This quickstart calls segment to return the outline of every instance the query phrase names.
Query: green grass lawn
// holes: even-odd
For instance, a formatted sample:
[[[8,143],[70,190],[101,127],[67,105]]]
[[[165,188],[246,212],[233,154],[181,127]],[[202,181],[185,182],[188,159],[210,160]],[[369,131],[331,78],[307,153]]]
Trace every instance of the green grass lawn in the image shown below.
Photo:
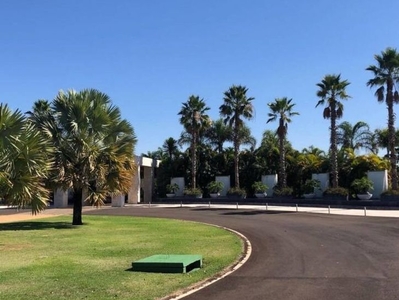
[[[216,274],[236,260],[242,254],[243,244],[238,237],[231,233],[218,228],[191,222],[151,218],[104,216],[84,216],[85,226],[70,226],[70,215],[36,221],[0,224],[0,299],[125,299],[154,299],[159,298]],[[203,256],[203,268],[187,274],[163,274],[136,272],[130,270],[131,262],[155,254],[199,254]]]

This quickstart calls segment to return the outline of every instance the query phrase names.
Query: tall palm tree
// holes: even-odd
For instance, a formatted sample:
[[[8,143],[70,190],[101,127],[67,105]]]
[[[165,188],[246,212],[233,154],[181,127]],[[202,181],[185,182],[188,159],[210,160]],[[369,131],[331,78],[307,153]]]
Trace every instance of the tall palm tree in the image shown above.
[[[337,145],[341,145],[344,148],[350,148],[354,150],[357,150],[361,148],[367,149],[371,149],[371,136],[372,134],[367,123],[362,121],[357,122],[354,126],[350,122],[344,121],[337,126]]]
[[[292,103],[292,99],[288,99],[286,96],[282,98],[276,98],[274,102],[267,104],[271,112],[268,113],[268,118],[267,123],[272,122],[278,120],[279,124],[276,133],[279,138],[279,178],[282,181],[279,181],[279,186],[284,189],[287,185],[286,167],[285,156],[285,149],[284,144],[288,130],[288,125],[291,121],[291,117],[300,114],[293,111],[294,103]]]
[[[399,54],[396,49],[388,48],[379,55],[375,55],[374,57],[377,63],[376,65],[371,65],[365,69],[373,73],[374,77],[367,82],[367,86],[371,87],[378,87],[375,93],[378,101],[386,103],[388,111],[388,137],[390,157],[389,156],[391,167],[391,179],[392,189],[397,190],[398,188],[397,159],[395,148],[396,139],[395,134],[395,114],[393,108],[394,103],[399,103],[399,95],[395,84],[399,82]]]
[[[180,115],[180,122],[184,127],[186,131],[191,137],[191,152],[192,174],[192,183],[191,181],[192,188],[196,188],[197,172],[197,146],[199,137],[199,133],[201,129],[206,129],[211,125],[211,121],[209,117],[206,113],[210,108],[206,106],[206,104],[203,99],[201,99],[197,96],[191,95],[188,100],[188,101],[182,104],[182,107],[178,115]]]
[[[53,149],[49,139],[45,138],[33,124],[27,121],[23,114],[19,111],[12,112],[7,105],[0,104],[0,196],[6,204],[20,207],[31,206],[32,213],[35,214],[46,208],[49,197],[49,190],[45,187],[45,182],[49,174],[53,167]]]
[[[87,191],[87,201],[96,206],[102,205],[109,194],[127,194],[130,188],[132,177],[137,170],[134,161],[134,148],[137,141],[132,126],[125,120],[121,118],[120,110],[112,104],[110,98],[105,94],[93,89],[88,89],[78,92],[71,90],[66,93],[62,91],[58,93],[51,106],[54,118],[54,123],[48,121],[44,132],[51,133],[53,143],[56,149],[55,156],[55,163],[58,171],[56,181],[57,185],[65,189],[73,189],[74,195],[73,218],[72,225],[82,225],[82,195]]]
[[[232,140],[232,132],[231,128],[224,123],[223,119],[219,119],[212,123],[212,124],[210,128],[206,131],[205,136],[207,140],[207,141],[211,146],[215,147],[215,150],[222,154],[223,150],[224,143]]]
[[[248,120],[252,119],[254,110],[252,105],[253,97],[247,97],[247,93],[248,89],[244,86],[238,85],[239,86],[233,85],[224,93],[224,102],[219,108],[220,114],[224,119],[225,124],[228,124],[233,131],[234,160],[235,185],[236,189],[240,187],[239,176],[239,157],[240,139],[239,133],[244,124],[243,118]]]
[[[344,108],[342,102],[339,100],[346,100],[351,97],[346,92],[346,88],[350,83],[346,80],[341,80],[340,75],[326,75],[321,82],[317,84],[318,88],[317,95],[320,99],[315,107],[326,104],[327,105],[323,111],[323,117],[326,119],[330,119],[330,158],[332,181],[332,187],[335,188],[338,186],[338,173],[337,150],[337,132],[336,121],[342,117]]]

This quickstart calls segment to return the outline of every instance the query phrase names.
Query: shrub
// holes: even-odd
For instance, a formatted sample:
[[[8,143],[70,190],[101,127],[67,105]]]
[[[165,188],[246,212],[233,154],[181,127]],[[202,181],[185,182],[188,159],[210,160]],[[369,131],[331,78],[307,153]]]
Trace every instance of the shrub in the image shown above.
[[[185,188],[184,193],[184,195],[191,196],[201,196],[203,192],[202,191],[200,188]]]
[[[307,179],[303,187],[304,189],[304,193],[306,194],[310,194],[314,193],[315,188],[316,189],[320,189],[321,185],[319,180],[313,179]]]
[[[170,184],[166,185],[166,189],[167,193],[174,194],[179,190],[179,187],[177,183],[172,183],[174,184]]]
[[[291,196],[293,193],[293,189],[290,187],[285,187],[283,188],[276,186],[273,189],[273,194],[276,196]]]
[[[219,193],[223,190],[224,186],[225,185],[221,182],[217,181],[211,181],[207,186],[209,193]]]
[[[268,188],[268,186],[262,182],[260,181],[258,181],[253,183],[252,188],[254,189],[255,193],[262,193],[266,192],[266,191]]]
[[[244,189],[233,187],[228,190],[227,195],[232,195],[244,197],[246,196],[246,191]]]
[[[373,190],[373,182],[366,177],[364,177],[360,179],[356,179],[352,182],[351,187],[357,195],[358,194],[366,194],[371,190]]]
[[[323,195],[328,196],[348,196],[348,190],[342,187],[338,187],[336,188],[330,188],[326,189],[323,193]]]
[[[399,190],[387,189],[389,190],[387,190],[380,194],[383,195],[393,195],[398,196],[399,194]]]

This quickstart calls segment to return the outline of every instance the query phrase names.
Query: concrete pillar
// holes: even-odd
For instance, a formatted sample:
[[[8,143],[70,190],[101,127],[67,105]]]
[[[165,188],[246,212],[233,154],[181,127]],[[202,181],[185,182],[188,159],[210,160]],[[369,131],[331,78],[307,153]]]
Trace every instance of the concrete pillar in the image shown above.
[[[83,206],[87,206],[91,205],[90,201],[87,199],[89,194],[88,192],[88,188],[87,187],[83,187],[82,192],[82,202]]]
[[[112,196],[112,202],[111,206],[114,207],[123,207],[125,204],[125,195],[123,194],[119,195],[116,195]]]
[[[367,173],[368,179],[372,181],[373,183],[373,187],[374,189],[370,192],[373,194],[373,198],[380,198],[381,193],[387,190],[388,188],[388,174],[387,170],[383,170],[385,171],[370,171]]]
[[[315,174],[312,174],[312,179],[319,180],[320,182],[321,189],[317,189],[315,190],[315,194],[317,198],[321,198],[323,196],[323,192],[327,189],[329,188],[329,173],[319,173]]]
[[[171,178],[171,184],[172,184],[176,183],[179,187],[179,190],[174,194],[177,196],[183,196],[185,186],[185,182],[184,177],[173,177],[175,178]]]
[[[140,189],[141,185],[140,170],[140,165],[137,166],[137,171],[135,175],[132,179],[132,184],[129,190],[128,195],[128,203],[133,204],[139,203],[140,201]]]
[[[230,188],[230,176],[215,176],[215,181],[220,182],[222,182],[224,186],[222,191],[220,192],[220,196],[226,196],[228,191]]]
[[[67,207],[68,205],[68,191],[65,191],[61,189],[57,189],[54,193],[54,207],[56,208],[60,208]]]
[[[148,203],[151,202],[152,198],[153,190],[153,168],[151,167],[144,167],[143,189],[144,193],[144,203]]]
[[[261,179],[262,183],[266,184],[268,187],[268,188],[266,192],[269,197],[273,196],[273,190],[274,186],[276,186],[278,182],[278,176],[277,174],[274,174],[270,175],[262,175]]]

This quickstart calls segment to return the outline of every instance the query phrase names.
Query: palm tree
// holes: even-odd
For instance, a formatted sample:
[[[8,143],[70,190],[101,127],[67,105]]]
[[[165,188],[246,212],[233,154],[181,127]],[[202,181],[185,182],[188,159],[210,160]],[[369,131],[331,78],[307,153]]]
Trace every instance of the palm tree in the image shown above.
[[[239,131],[238,137],[240,145],[245,145],[249,146],[251,152],[255,152],[254,151],[256,147],[256,139],[252,134],[251,136],[251,131],[249,127],[245,124],[243,124]]]
[[[88,89],[78,92],[71,90],[67,92],[60,91],[52,103],[52,110],[54,118],[54,123],[46,123],[45,132],[51,133],[53,143],[56,149],[55,158],[57,173],[56,184],[64,189],[73,189],[74,195],[73,218],[72,225],[82,225],[82,195],[87,192],[87,201],[96,206],[102,205],[109,194],[127,194],[130,188],[132,178],[137,170],[134,161],[134,147],[137,141],[132,126],[125,120],[121,118],[120,110],[111,104],[110,98],[105,94],[93,89]]]
[[[178,141],[173,138],[174,137],[169,137],[169,138],[165,140],[162,146],[162,151],[167,154],[170,161],[172,162],[173,158],[177,155],[178,151]]]
[[[392,189],[397,190],[398,188],[397,159],[395,148],[396,139],[395,134],[395,114],[393,108],[393,104],[399,102],[399,95],[394,83],[399,82],[399,54],[396,49],[388,48],[380,54],[382,55],[375,55],[374,57],[377,62],[377,65],[371,65],[365,69],[373,73],[374,77],[367,82],[367,86],[372,87],[378,87],[375,93],[378,101],[386,103],[388,111],[388,138],[391,168],[391,179]]]
[[[212,124],[210,128],[206,131],[205,136],[208,142],[211,146],[215,147],[215,150],[222,154],[224,143],[232,140],[232,132],[231,128],[224,123],[223,119],[219,119],[212,123]]]
[[[184,127],[187,132],[191,138],[191,152],[192,174],[192,188],[196,188],[197,164],[197,146],[199,137],[199,133],[201,129],[205,129],[209,127],[211,123],[211,121],[209,117],[206,113],[210,108],[206,106],[205,101],[197,96],[191,95],[188,100],[188,101],[182,104],[182,107],[178,115],[180,115],[180,122]]]
[[[49,140],[42,135],[32,123],[27,121],[23,114],[19,111],[12,112],[7,105],[0,104],[0,196],[6,204],[20,207],[31,206],[32,213],[35,214],[46,208],[50,193],[46,187],[45,182],[53,166],[52,151],[53,149]]]
[[[316,106],[327,104],[327,107],[323,111],[323,117],[326,119],[330,119],[330,158],[332,181],[332,187],[334,188],[338,187],[338,174],[337,151],[337,132],[336,121],[343,116],[343,104],[338,100],[346,100],[351,97],[346,92],[346,88],[350,83],[346,80],[341,80],[340,75],[326,75],[321,82],[317,84],[318,88],[317,95],[320,99]]]
[[[344,148],[350,148],[354,150],[357,150],[361,148],[367,149],[371,149],[371,136],[372,134],[367,123],[360,121],[356,123],[352,126],[351,122],[344,121],[337,126],[337,145],[340,145]]]
[[[229,126],[233,131],[234,161],[235,185],[236,189],[240,187],[239,176],[239,156],[240,140],[239,136],[240,128],[244,126],[243,118],[248,120],[252,119],[254,110],[251,102],[255,99],[252,97],[247,97],[246,92],[247,94],[248,89],[244,86],[238,85],[239,86],[233,85],[224,94],[224,102],[219,108],[221,116],[224,117],[224,123],[229,125]]]
[[[287,185],[286,167],[284,142],[288,131],[288,125],[291,121],[291,117],[300,114],[297,112],[292,111],[295,104],[291,103],[293,99],[289,99],[286,97],[282,98],[276,98],[274,102],[268,104],[269,108],[271,112],[267,114],[269,118],[267,121],[267,123],[278,120],[279,121],[279,125],[276,132],[279,139],[279,178],[282,180],[278,183],[281,188],[285,188]]]

